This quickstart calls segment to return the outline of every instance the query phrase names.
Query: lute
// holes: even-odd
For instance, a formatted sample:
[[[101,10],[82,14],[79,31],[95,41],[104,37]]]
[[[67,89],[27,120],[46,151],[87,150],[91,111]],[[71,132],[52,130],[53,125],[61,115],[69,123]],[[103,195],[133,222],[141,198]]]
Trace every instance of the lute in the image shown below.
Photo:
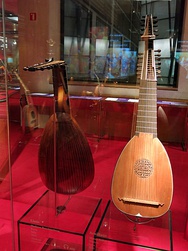
[[[84,134],[75,120],[70,113],[68,86],[66,71],[66,65],[64,61],[56,61],[50,60],[50,61],[23,68],[30,71],[45,70],[52,70],[53,79],[54,101],[55,112],[50,117],[44,129],[40,144],[38,156],[39,172],[44,185],[49,189],[55,192],[63,194],[75,194],[84,190],[90,185],[94,177],[94,163],[89,144]]]
[[[155,38],[153,26],[154,19],[153,19],[152,15],[146,15],[144,22],[145,22],[145,26],[144,33],[141,38],[145,45],[145,49],[141,58],[141,69],[138,110],[135,135],[131,139],[124,148],[118,159],[113,175],[111,189],[112,200],[116,207],[125,214],[138,217],[149,218],[154,218],[164,215],[169,209],[172,201],[173,191],[173,179],[170,161],[167,153],[163,145],[157,137],[157,79],[155,59],[155,54],[153,42]]]
[[[14,73],[19,81],[24,91],[25,96],[26,100],[26,104],[23,106],[22,111],[22,126],[23,132],[27,132],[26,133],[30,132],[36,128],[38,127],[38,115],[37,110],[33,103],[33,100],[32,100],[30,91],[24,83],[16,71]]]

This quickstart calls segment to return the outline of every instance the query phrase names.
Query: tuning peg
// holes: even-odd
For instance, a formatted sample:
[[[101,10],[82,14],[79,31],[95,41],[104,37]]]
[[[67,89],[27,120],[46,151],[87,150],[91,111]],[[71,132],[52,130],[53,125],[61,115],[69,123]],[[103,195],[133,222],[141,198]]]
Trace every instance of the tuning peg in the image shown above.
[[[46,69],[50,70],[54,67],[51,66],[47,66]]]
[[[155,20],[154,18],[153,23],[155,26],[158,22],[158,20],[156,19]]]
[[[54,59],[52,56],[52,58],[46,59],[45,60],[46,63],[49,63],[55,60]]]
[[[155,57],[156,65],[160,65],[161,63],[161,57]]]
[[[138,59],[137,64],[138,65],[142,65],[142,61],[144,60]]]
[[[161,67],[156,67],[156,69],[155,67],[156,71],[161,71]]]
[[[141,58],[142,57],[138,57],[137,64],[141,64],[143,60],[143,57]]]
[[[154,16],[153,19],[153,25],[155,22],[155,25],[158,21],[157,16]]]
[[[28,67],[24,67],[23,70],[26,71],[30,69]],[[35,71],[34,67],[33,70],[34,71]]]
[[[156,74],[157,78],[159,76],[161,76],[161,70],[156,70]]]
[[[37,70],[33,67],[23,67],[27,69],[26,70],[34,72],[35,71]]]
[[[138,69],[142,68],[142,64],[140,63],[138,64],[137,65],[137,69]]]
[[[160,65],[159,67],[156,67],[156,70],[161,70],[161,69]]]
[[[160,61],[162,59],[159,57],[155,57],[155,61]]]

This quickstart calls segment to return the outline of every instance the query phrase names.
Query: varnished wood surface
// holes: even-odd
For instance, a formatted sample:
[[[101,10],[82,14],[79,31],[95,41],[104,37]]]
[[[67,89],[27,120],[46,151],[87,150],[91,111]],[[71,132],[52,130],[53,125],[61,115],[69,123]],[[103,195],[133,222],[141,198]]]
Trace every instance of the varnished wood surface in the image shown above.
[[[112,199],[117,208],[121,211],[127,214],[149,218],[153,218],[158,217],[162,215],[168,211],[171,204],[173,192],[173,181],[171,167],[168,155],[167,155],[166,151],[161,143],[157,138],[153,138],[153,135],[148,133],[140,133],[139,136],[134,136],[125,147],[122,152],[120,156],[116,165],[113,177],[111,191],[112,195]],[[135,165],[138,160],[148,160],[152,165],[152,174],[149,176],[144,178],[138,175],[135,170]],[[122,198],[129,198],[131,202],[123,202]],[[151,202],[151,205],[142,203],[138,201],[146,201]],[[158,201],[161,205],[157,206],[154,204]],[[131,199],[138,202],[138,203],[132,203]]]
[[[82,132],[76,121],[67,113],[57,113],[52,115],[47,123],[40,143],[39,154],[39,171],[43,182],[47,188],[58,193],[67,194],[74,194],[82,191],[88,187],[93,180],[94,176],[94,164],[92,154],[88,143],[86,138]]]

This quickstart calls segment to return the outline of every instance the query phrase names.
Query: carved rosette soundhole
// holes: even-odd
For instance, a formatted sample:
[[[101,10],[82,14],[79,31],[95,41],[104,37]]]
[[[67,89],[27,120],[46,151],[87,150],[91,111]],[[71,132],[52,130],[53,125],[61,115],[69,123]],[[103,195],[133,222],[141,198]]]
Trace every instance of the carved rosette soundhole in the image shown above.
[[[134,166],[134,170],[136,174],[137,175],[141,178],[147,178],[152,175],[153,169],[152,163],[147,159],[141,159],[137,160]]]

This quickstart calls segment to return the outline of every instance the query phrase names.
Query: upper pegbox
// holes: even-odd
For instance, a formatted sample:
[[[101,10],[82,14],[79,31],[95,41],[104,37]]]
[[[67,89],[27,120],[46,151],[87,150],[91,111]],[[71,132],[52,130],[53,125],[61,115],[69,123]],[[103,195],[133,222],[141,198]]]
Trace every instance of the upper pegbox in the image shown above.
[[[141,22],[141,29],[142,37],[141,35],[142,40],[151,39],[155,39],[155,36],[159,35],[155,33],[159,32],[158,31],[158,29],[153,29],[156,28],[157,28],[157,24],[158,22],[157,17],[150,15],[146,15],[144,18],[142,15]]]
[[[42,71],[47,69],[48,70],[55,69],[53,68],[61,67],[65,66],[65,61],[60,60],[58,61],[54,61],[52,57],[51,59],[46,59],[45,62],[40,63],[32,65],[33,66],[28,66],[24,67],[24,70],[27,71],[38,71],[38,70]]]

